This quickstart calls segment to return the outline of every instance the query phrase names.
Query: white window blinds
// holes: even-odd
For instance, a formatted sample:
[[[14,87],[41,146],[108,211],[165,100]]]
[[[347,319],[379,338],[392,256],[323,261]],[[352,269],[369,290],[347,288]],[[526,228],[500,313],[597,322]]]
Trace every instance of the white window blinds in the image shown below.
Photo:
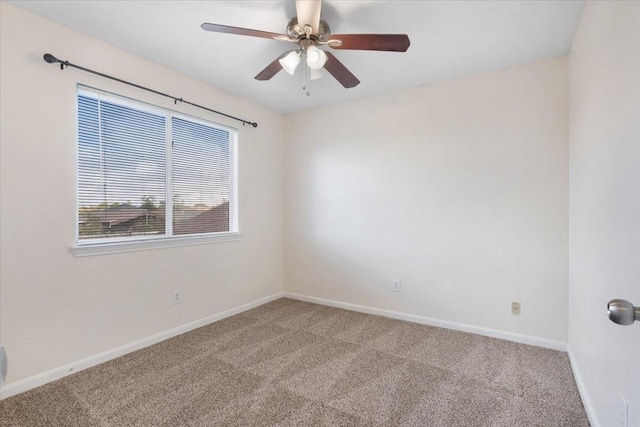
[[[229,132],[175,117],[172,119],[173,167],[173,230],[176,235],[185,234],[229,231],[230,157]]]
[[[187,118],[168,111],[97,92],[79,89],[78,98],[78,243],[88,242],[92,243],[167,238],[174,236],[196,235],[237,231],[237,226],[234,191],[233,155],[234,131],[199,120]]]

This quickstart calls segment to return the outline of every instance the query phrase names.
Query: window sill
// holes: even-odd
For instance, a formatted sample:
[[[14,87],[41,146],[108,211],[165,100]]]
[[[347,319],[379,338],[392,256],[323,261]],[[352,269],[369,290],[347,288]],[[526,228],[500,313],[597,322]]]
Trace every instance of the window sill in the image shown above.
[[[148,250],[197,245],[234,241],[240,240],[241,234],[238,232],[228,232],[213,235],[199,236],[186,236],[133,241],[125,241],[101,243],[89,243],[74,246],[71,250],[75,257],[79,257]]]

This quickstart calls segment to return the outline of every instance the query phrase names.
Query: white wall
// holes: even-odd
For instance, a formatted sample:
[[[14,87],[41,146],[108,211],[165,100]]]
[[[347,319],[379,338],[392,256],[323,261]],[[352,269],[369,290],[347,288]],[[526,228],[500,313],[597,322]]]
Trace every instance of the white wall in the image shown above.
[[[0,343],[6,347],[9,360],[8,384],[236,306],[283,291],[283,116],[71,30],[35,16],[2,2],[0,8],[1,180]],[[189,106],[176,106],[169,100],[72,69],[62,70],[41,60],[45,51],[81,65],[108,73],[259,123],[258,129],[239,126],[240,225],[243,239],[236,242],[79,258],[69,252],[74,241],[75,213],[76,136],[75,95],[78,82],[235,127],[240,124]],[[171,289],[182,288],[183,303],[171,306]]]
[[[566,57],[508,68],[494,72],[287,116],[285,159],[285,290],[294,293],[567,342],[568,223],[568,69]],[[510,301],[522,302],[522,316],[510,315]],[[390,290],[393,278],[402,279],[402,292],[395,293]]]
[[[613,298],[624,298],[640,306],[640,2],[586,2],[580,25],[573,42],[570,60],[570,303],[569,342],[574,364],[594,417],[594,424],[602,426],[619,426],[620,394],[629,403],[629,426],[640,426],[640,322],[624,327],[613,324],[606,318],[606,303]]]

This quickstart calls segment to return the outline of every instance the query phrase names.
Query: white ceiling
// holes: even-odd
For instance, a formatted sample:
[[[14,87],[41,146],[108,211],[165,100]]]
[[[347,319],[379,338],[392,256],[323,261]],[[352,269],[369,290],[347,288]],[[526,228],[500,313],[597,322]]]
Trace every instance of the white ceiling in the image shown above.
[[[256,81],[253,77],[281,53],[293,47],[287,42],[243,36],[205,32],[199,26],[206,22],[284,33],[289,19],[295,15],[294,0],[226,1],[9,1],[14,5],[102,40],[127,51],[193,77],[277,111],[285,113],[328,105],[497,69],[515,64],[567,55],[585,1],[554,0],[474,1],[323,1],[322,18],[328,22],[333,33],[407,33],[412,44],[406,53],[364,51],[333,51],[336,57],[358,77],[362,84],[347,90],[329,75],[310,84],[310,97],[302,90],[302,74],[292,76],[282,71],[269,81]],[[74,63],[73,57],[61,58]]]

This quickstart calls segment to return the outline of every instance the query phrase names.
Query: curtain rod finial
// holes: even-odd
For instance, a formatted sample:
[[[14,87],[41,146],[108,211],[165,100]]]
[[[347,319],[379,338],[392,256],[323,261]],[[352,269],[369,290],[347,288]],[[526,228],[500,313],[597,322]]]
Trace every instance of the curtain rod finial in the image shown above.
[[[45,53],[43,56],[44,61],[45,61],[48,63],[54,63],[59,62],[57,58],[49,53]]]

